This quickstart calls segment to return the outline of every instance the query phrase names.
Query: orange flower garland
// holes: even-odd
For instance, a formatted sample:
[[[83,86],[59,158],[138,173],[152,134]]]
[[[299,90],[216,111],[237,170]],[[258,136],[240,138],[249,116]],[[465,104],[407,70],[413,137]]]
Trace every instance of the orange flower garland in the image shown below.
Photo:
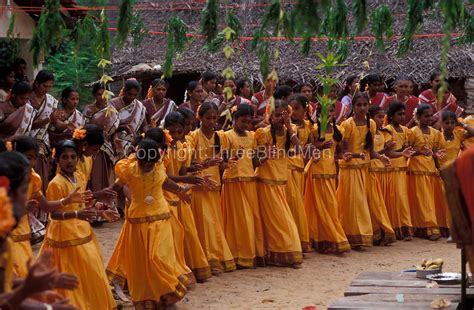
[[[164,131],[163,129],[165,136],[165,144],[168,146],[170,146],[172,141],[173,141],[173,139],[169,133],[169,130],[165,129]]]
[[[148,89],[146,99],[150,99],[153,98],[153,88],[151,84],[150,85]]]
[[[76,140],[81,140],[85,139],[86,135],[87,135],[87,131],[81,126],[81,127],[76,128],[73,133],[73,139]]]
[[[0,176],[0,236],[4,237],[10,232],[15,225],[16,221],[13,215],[12,206],[10,199],[9,199],[7,191],[9,186],[9,179],[4,176]]]

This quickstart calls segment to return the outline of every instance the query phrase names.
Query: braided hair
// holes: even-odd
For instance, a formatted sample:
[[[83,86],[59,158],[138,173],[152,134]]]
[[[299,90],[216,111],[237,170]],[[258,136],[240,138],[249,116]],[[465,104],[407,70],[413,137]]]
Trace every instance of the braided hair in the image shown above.
[[[305,113],[306,117],[311,124],[312,125],[314,125],[314,120],[313,122],[312,117],[309,110],[310,110],[310,103],[308,99],[305,96],[299,95],[292,99],[295,101],[305,109]]]
[[[336,119],[334,116],[332,119],[333,135],[333,139],[337,142],[341,142],[343,138],[343,136],[341,132],[339,130],[337,126]],[[325,137],[321,137],[321,124],[318,116],[317,120],[318,136],[318,140],[320,141],[324,141]],[[320,105],[318,107],[317,114],[320,115],[322,109]],[[334,104],[333,107],[335,108]]]
[[[288,104],[284,101],[280,99],[276,99],[274,103],[274,109],[273,113],[275,113],[276,109],[281,108],[285,110],[289,109],[288,108]],[[271,126],[270,130],[272,138],[272,145],[277,145],[276,129],[273,124],[271,118],[270,119],[270,126]],[[289,134],[289,130],[287,130],[286,133],[285,151],[288,152],[291,146],[291,138]]]

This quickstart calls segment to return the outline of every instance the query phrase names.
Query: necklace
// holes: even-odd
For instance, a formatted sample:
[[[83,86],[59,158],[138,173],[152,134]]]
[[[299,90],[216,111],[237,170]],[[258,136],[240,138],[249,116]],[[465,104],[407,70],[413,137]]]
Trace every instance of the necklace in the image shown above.
[[[70,182],[71,184],[76,185],[77,181],[76,180],[74,176],[72,180],[69,176],[68,176],[65,174],[61,172],[60,174]]]
[[[152,188],[154,186],[155,182],[155,166],[152,171],[149,173],[144,174],[144,177],[141,178],[143,186],[143,190],[145,195],[144,202],[145,204],[150,205],[155,201],[155,198],[151,195],[147,195],[147,194],[152,192],[147,186],[147,184],[151,184]],[[150,175],[151,173],[152,175],[152,182],[145,182],[145,177]]]

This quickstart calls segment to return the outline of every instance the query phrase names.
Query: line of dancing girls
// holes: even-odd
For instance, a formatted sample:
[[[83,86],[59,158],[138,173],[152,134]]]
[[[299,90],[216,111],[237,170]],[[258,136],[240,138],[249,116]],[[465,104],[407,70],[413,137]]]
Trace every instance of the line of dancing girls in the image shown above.
[[[462,121],[450,93],[443,102],[422,103],[411,95],[411,81],[402,75],[394,84],[395,94],[390,97],[380,92],[381,76],[366,76],[364,92],[353,86],[355,79],[348,79],[344,99],[329,107],[329,124],[322,126],[318,118],[321,109],[303,84],[300,94],[293,94],[291,87],[278,85],[270,76],[265,82],[265,90],[250,97],[248,82],[227,80],[222,83],[233,90],[230,97],[216,94],[217,77],[209,72],[200,80],[188,84],[186,101],[180,107],[166,97],[167,84],[160,80],[153,81],[144,104],[137,100],[141,85],[135,80],[127,80],[120,95],[107,102],[102,95],[105,90],[101,85],[93,85],[94,103],[78,112],[79,93],[69,87],[62,92],[61,105],[48,93],[54,80],[51,73],[41,70],[32,85],[24,81],[14,83],[7,101],[0,104],[3,114],[0,126],[8,149],[2,175],[11,180],[19,177],[10,173],[15,161],[23,163],[24,198],[9,197],[14,202],[16,222],[2,238],[8,246],[1,250],[8,254],[0,267],[5,283],[18,279],[29,279],[36,266],[27,262],[32,258],[30,216],[47,214],[47,229],[39,254],[59,280],[50,282],[57,295],[49,294],[47,302],[68,304],[81,309],[111,309],[116,306],[109,283],[113,285],[119,297],[126,286],[136,309],[172,305],[183,298],[189,288],[223,272],[269,265],[300,268],[306,252],[342,254],[351,250],[364,251],[371,245],[390,245],[397,240],[412,240],[413,236],[434,240],[449,235],[450,218],[438,169],[455,159],[474,134],[469,117]],[[104,268],[100,247],[89,222],[100,217],[111,222],[119,220],[116,200],[123,202],[124,222],[109,264]],[[12,305],[18,302],[11,293],[6,300]],[[439,75],[431,80],[439,83]],[[433,84],[433,93],[440,87]],[[13,194],[13,187],[5,186]]]

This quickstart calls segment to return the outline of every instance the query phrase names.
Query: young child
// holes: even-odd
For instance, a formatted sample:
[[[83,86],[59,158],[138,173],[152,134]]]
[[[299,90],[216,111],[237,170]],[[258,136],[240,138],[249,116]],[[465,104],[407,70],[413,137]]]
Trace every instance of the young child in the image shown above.
[[[215,103],[209,102],[205,102],[200,107],[198,114],[198,118],[200,122],[200,128],[191,133],[190,144],[193,153],[192,157],[194,162],[202,166],[201,176],[207,177],[218,185],[211,189],[200,187],[195,187],[193,191],[191,207],[196,221],[196,226],[201,243],[206,255],[213,274],[235,270],[236,266],[232,254],[225,238],[222,215],[220,208],[220,174],[219,167],[222,163],[221,152],[221,145],[219,133],[214,131],[218,116],[217,113],[218,109]]]
[[[370,118],[376,123],[376,131],[373,137],[374,144],[373,146],[374,152],[378,153],[384,160],[385,164],[379,159],[372,158],[370,162],[368,177],[367,189],[368,201],[374,236],[374,245],[387,245],[396,241],[395,233],[393,229],[387,212],[386,205],[384,200],[382,184],[385,176],[387,163],[391,163],[389,158],[384,154],[393,147],[393,142],[386,142],[383,133],[383,126],[385,111],[377,105],[373,105],[369,107],[369,112]]]
[[[464,140],[474,136],[474,129],[465,124],[459,123],[456,115],[453,111],[444,111],[441,115],[441,119],[443,139],[443,144],[442,148],[445,150],[446,156],[439,159],[439,164],[440,168],[444,168],[456,160],[460,152],[462,144]],[[439,176],[435,185],[435,195],[437,219],[440,230],[440,234],[444,237],[450,237],[449,228],[451,224],[451,218],[447,204],[443,181]]]
[[[414,153],[413,149],[409,146],[410,140],[410,130],[401,124],[405,121],[405,105],[400,102],[393,102],[388,106],[387,116],[388,124],[383,132],[385,136],[385,140],[393,142],[393,147],[387,154],[391,159],[391,165],[385,168],[384,179],[382,183],[384,195],[384,199],[390,221],[398,240],[411,241],[413,236],[413,229],[410,211],[410,206],[408,198],[408,191],[406,178],[407,164],[407,159],[411,157]]]
[[[129,197],[131,203],[127,211],[127,216],[122,233],[123,259],[121,266],[126,277],[130,294],[135,306],[139,308],[166,306],[172,305],[184,297],[189,280],[185,275],[180,272],[181,268],[176,254],[173,234],[170,220],[172,216],[162,190],[170,191],[178,195],[180,199],[189,200],[189,196],[185,193],[189,188],[177,184],[169,179],[166,175],[162,162],[159,162],[162,152],[157,142],[146,138],[138,144],[135,159],[124,159],[116,165],[116,172],[118,179],[112,188],[117,191],[127,185]]]
[[[48,200],[59,200],[63,206],[50,214],[50,220],[47,230],[45,240],[39,253],[52,249],[54,265],[60,270],[74,274],[78,277],[80,283],[77,290],[60,292],[70,300],[72,304],[82,309],[113,309],[116,305],[109,287],[102,259],[102,255],[94,233],[88,221],[97,216],[98,212],[86,208],[84,204],[77,203],[66,205],[63,201],[76,190],[84,190],[86,186],[85,178],[82,173],[76,170],[78,156],[75,143],[67,139],[59,144],[56,150],[55,158],[60,169],[49,185],[46,193]],[[118,219],[118,214],[114,211],[107,210],[100,212],[105,216],[109,217],[111,221]]]
[[[411,211],[412,221],[414,228],[415,236],[429,239],[434,242],[440,238],[440,232],[436,217],[436,203],[434,193],[434,186],[437,181],[437,170],[434,158],[443,157],[444,153],[440,149],[442,142],[442,134],[438,131],[430,126],[433,114],[431,106],[427,104],[420,104],[416,111],[416,118],[419,125],[411,129],[411,134],[410,143],[416,153],[408,160],[408,192]]]
[[[264,128],[259,128],[255,133],[258,155],[258,166],[256,170],[258,198],[264,225],[264,232],[267,239],[267,261],[269,265],[299,267],[303,260],[302,251],[297,228],[286,199],[286,186],[288,178],[288,169],[287,154],[292,144],[296,146],[300,145],[295,126],[292,126],[288,112],[288,106],[283,100],[275,100],[274,104],[268,104],[267,113],[270,125]]]
[[[39,148],[34,138],[27,136],[17,136],[11,141],[13,150],[22,154],[29,160],[30,168],[30,173],[28,189],[28,200],[27,209],[23,211],[16,227],[12,232],[10,236],[13,241],[12,249],[14,266],[14,274],[19,277],[26,277],[28,269],[28,260],[32,258],[33,254],[30,241],[32,232],[29,222],[29,216],[33,216],[28,213],[28,211],[34,212],[39,208],[46,212],[52,212],[62,207],[63,204],[67,205],[75,203],[84,203],[86,198],[90,198],[90,193],[81,193],[76,190],[65,199],[61,201],[48,201],[43,195],[41,190],[42,186],[42,181],[39,175],[35,172],[33,168],[36,164]]]
[[[316,158],[310,160],[305,169],[306,179],[305,186],[304,203],[308,222],[311,244],[318,253],[337,253],[339,254],[350,251],[350,246],[341,224],[336,197],[336,179],[337,177],[335,159],[337,144],[341,142],[343,137],[336,124],[335,112],[335,105],[329,108],[330,121],[324,136],[320,131],[320,124],[316,125],[317,129],[316,145],[321,152],[320,159]]]
[[[344,135],[342,146],[343,159],[339,161],[340,170],[339,173],[339,183],[337,191],[337,199],[341,218],[341,222],[349,242],[354,250],[364,251],[363,246],[372,246],[373,242],[373,232],[369,206],[367,197],[368,187],[367,189],[368,168],[370,164],[370,158],[381,160],[385,164],[388,160],[373,150],[373,137],[376,131],[376,126],[375,122],[371,120],[368,114],[369,98],[365,93],[357,92],[352,99],[353,112],[353,116],[342,123]]]
[[[211,277],[211,271],[205,254],[200,243],[194,217],[190,205],[184,201],[180,200],[175,194],[165,191],[164,194],[172,210],[176,208],[178,218],[184,229],[184,252],[186,263],[192,270],[198,282],[203,282]],[[186,146],[186,142],[183,142],[186,124],[185,119],[179,112],[170,112],[164,120],[164,126],[170,135],[172,140],[166,154],[166,171],[169,178],[176,182],[180,182],[189,184],[204,185],[204,178],[196,175],[187,175],[187,167],[189,160],[189,150]]]
[[[287,201],[298,229],[303,252],[312,252],[310,241],[307,217],[305,212],[303,196],[304,192],[304,170],[305,164],[303,154],[291,154],[288,158],[288,180],[286,190]],[[297,136],[300,141],[302,146],[310,145],[314,142],[313,131],[314,124],[312,120],[309,102],[305,97],[301,96],[297,96],[289,102],[292,109],[291,118],[293,123],[297,128]],[[292,150],[289,152],[293,153],[296,151]]]
[[[256,154],[256,147],[254,133],[248,130],[252,125],[254,111],[250,105],[240,105],[233,110],[233,128],[223,134],[221,141],[221,146],[224,157],[228,159],[230,164],[224,171],[222,179],[222,187],[221,202],[226,238],[238,268],[253,268],[264,265],[265,250],[264,245],[262,221],[259,208],[256,188],[253,161]]]

